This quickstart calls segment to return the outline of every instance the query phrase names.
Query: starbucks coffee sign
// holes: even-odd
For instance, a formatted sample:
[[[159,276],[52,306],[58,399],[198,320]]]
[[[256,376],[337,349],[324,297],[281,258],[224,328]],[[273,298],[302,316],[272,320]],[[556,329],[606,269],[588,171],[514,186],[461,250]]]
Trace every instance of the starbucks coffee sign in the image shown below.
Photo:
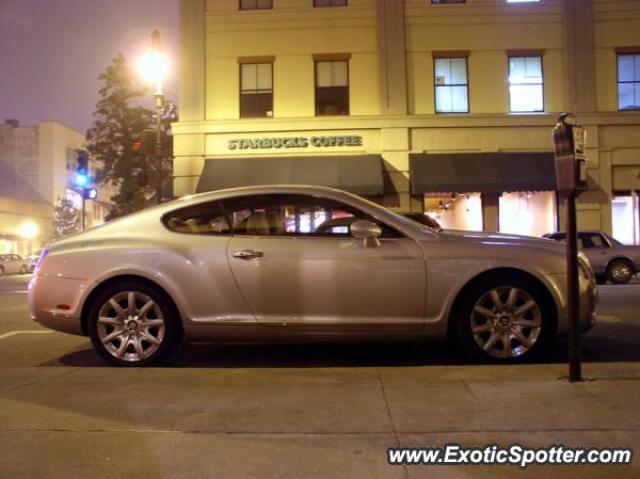
[[[311,137],[273,137],[232,139],[228,141],[228,150],[267,149],[311,148],[338,147],[355,147],[364,145],[362,136],[313,136]]]

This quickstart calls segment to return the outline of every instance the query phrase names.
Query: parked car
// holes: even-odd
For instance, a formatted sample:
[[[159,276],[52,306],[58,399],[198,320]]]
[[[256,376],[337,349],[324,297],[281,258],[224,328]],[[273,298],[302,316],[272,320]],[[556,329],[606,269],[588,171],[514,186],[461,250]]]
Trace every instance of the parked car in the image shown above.
[[[31,255],[25,257],[24,259],[26,263],[28,272],[32,273],[34,270],[41,253],[41,249],[35,253]]]
[[[89,337],[98,353],[109,363],[121,366],[152,365],[169,355],[182,338],[219,342],[413,341],[453,337],[472,358],[500,363],[525,361],[539,352],[553,336],[567,334],[565,251],[560,244],[542,239],[486,233],[451,232],[431,229],[357,196],[330,188],[306,186],[264,186],[233,189],[190,196],[138,212],[53,243],[43,251],[29,286],[29,305],[33,319],[52,329]],[[596,287],[589,261],[580,254],[581,330],[589,330],[595,319]],[[325,229],[323,223],[352,218],[349,224]]]
[[[14,254],[2,254],[0,257],[0,275],[7,274],[17,273],[22,274],[26,274],[28,270],[26,262],[20,255]]]
[[[598,283],[604,283],[608,280],[615,284],[627,284],[640,270],[640,246],[631,246],[625,245],[608,235],[600,231],[579,231],[577,237],[579,247],[589,259],[596,276]],[[566,232],[557,232],[543,235],[544,238],[564,241],[566,237]]]

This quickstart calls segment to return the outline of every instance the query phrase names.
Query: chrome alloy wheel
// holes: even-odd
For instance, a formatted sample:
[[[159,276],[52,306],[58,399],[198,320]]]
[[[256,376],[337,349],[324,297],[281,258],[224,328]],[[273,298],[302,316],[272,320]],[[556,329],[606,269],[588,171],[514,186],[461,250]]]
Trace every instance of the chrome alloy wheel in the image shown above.
[[[112,356],[118,359],[131,362],[141,361],[148,358],[158,350],[165,337],[165,322],[160,307],[147,295],[134,291],[124,291],[116,294],[103,304],[99,311],[97,323],[98,336],[104,347]]]
[[[630,265],[626,262],[622,261],[617,261],[611,268],[611,276],[613,280],[617,283],[627,283],[631,278],[633,273]]]
[[[470,318],[472,335],[477,345],[487,354],[493,357],[503,359],[515,358],[521,356],[531,349],[539,338],[542,330],[542,317],[541,308],[532,296],[524,290],[516,287],[508,286],[503,286],[492,289],[481,296],[474,306]]]

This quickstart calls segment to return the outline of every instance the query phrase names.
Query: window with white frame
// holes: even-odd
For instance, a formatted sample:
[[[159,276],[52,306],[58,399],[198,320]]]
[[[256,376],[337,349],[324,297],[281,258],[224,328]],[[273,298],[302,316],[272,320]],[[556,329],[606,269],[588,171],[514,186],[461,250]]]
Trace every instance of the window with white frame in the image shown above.
[[[640,110],[640,52],[631,54],[618,54],[618,110]]]
[[[436,113],[469,113],[468,86],[468,80],[467,57],[459,58],[434,58],[435,107]]]
[[[534,56],[509,56],[509,78],[510,112],[540,112],[544,110],[543,74],[542,59],[541,54]]]

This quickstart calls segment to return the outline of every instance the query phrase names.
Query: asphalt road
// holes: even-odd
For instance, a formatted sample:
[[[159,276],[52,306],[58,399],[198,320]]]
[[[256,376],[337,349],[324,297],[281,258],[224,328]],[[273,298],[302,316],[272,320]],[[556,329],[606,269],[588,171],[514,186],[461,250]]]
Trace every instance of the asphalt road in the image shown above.
[[[508,478],[545,479],[549,477],[637,479],[640,475],[640,284],[600,288],[600,323],[583,338],[584,373],[594,381],[571,384],[561,378],[566,374],[566,342],[557,340],[536,364],[520,366],[472,366],[443,343],[421,344],[314,346],[222,346],[186,343],[163,368],[125,369],[106,367],[91,348],[88,339],[48,331],[29,319],[25,292],[29,277],[0,276],[0,478],[215,478],[431,478]],[[385,458],[388,447],[441,447],[450,442],[472,447],[495,444],[507,447],[514,442],[531,448],[562,444],[573,447],[625,447],[636,451],[632,466],[531,466],[526,470],[511,466],[389,466]]]

